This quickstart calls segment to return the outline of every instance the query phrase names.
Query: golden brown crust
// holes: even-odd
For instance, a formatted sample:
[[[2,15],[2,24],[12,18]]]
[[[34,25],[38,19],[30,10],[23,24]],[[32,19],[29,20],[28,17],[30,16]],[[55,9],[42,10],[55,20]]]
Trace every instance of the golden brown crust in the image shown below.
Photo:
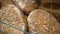
[[[39,0],[35,1],[37,0],[20,0],[14,3],[18,3],[17,4],[27,15],[33,10],[37,8],[38,6],[37,1]]]
[[[35,34],[60,34],[60,26],[55,18],[51,15],[45,10],[38,9],[33,11],[29,14],[27,21],[28,19],[28,24],[30,33]]]
[[[27,27],[25,18],[23,14],[17,7],[13,5],[8,5],[10,6],[4,7],[0,10],[0,13],[1,21],[6,23],[9,24],[10,24],[18,28],[26,31]],[[25,33],[19,30],[13,29],[12,27],[8,27],[4,25],[2,25],[2,23],[0,28],[4,29],[1,31],[6,32],[8,33],[6,34],[23,34]]]

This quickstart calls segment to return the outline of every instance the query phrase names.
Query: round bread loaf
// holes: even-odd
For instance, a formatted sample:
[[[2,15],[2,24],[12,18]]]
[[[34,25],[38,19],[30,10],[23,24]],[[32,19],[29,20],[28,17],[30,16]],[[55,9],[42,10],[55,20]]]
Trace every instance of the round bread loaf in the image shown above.
[[[18,5],[24,12],[24,13],[28,15],[30,12],[38,7],[38,0],[17,0],[19,1],[14,0],[14,3]]]
[[[56,19],[45,10],[37,9],[33,11],[29,14],[29,15],[27,19],[29,28],[29,32],[32,34],[60,34],[60,26]]]
[[[26,22],[27,24],[25,17],[22,12],[22,11],[19,10],[16,6],[12,5],[8,5],[7,7],[2,7],[2,9],[0,9],[0,16],[1,20],[0,18],[1,21],[11,25],[16,27],[17,28],[18,28],[25,31],[27,30],[27,27]],[[2,30],[3,34],[24,34],[25,32],[15,29],[11,27],[8,27],[3,24],[0,24],[0,29]]]

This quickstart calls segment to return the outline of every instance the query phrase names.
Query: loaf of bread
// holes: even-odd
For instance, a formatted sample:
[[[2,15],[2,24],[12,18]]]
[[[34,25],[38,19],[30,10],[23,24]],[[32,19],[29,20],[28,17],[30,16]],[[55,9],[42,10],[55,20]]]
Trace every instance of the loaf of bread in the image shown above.
[[[9,24],[15,27],[25,31],[27,30],[27,26],[26,23],[27,25],[26,19],[22,12],[23,11],[21,11],[14,5],[9,5],[6,7],[2,7],[0,10],[0,17],[1,19],[0,20],[5,23],[8,24]],[[8,26],[8,27],[5,25],[4,24],[0,24],[0,28],[2,32],[2,34],[24,34],[25,32],[18,30]]]
[[[14,3],[18,5],[24,12],[24,13],[28,15],[30,12],[38,7],[38,3],[37,5],[38,1],[39,0],[16,0],[18,1],[14,0]]]
[[[39,9],[35,9],[37,10],[32,11],[29,15],[27,19],[29,28],[29,32],[32,34],[60,34],[60,26],[56,19],[45,10]]]

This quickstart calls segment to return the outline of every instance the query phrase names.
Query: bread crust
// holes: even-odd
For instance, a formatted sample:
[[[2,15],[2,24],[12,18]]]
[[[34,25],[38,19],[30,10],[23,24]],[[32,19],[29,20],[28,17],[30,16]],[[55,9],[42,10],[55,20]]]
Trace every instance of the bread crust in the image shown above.
[[[0,16],[1,20],[0,18],[1,21],[14,26],[25,31],[27,30],[27,27],[26,22],[27,24],[25,16],[23,15],[22,11],[21,11],[14,5],[8,5],[7,7],[3,7],[0,11]],[[3,31],[2,29],[3,34],[24,34],[25,32],[15,29],[11,27],[7,27],[7,26],[1,24],[0,26],[2,26],[0,28],[3,29]],[[3,33],[6,32],[8,33]]]
[[[15,1],[15,5],[16,3],[20,8],[21,10],[22,8],[23,12],[27,14],[27,16],[30,12],[38,7],[38,3],[37,5],[38,0],[18,0],[20,1]]]
[[[45,10],[38,9],[33,11],[29,14],[29,15],[27,19],[28,21],[29,30],[31,34],[60,34],[60,26],[56,19]]]

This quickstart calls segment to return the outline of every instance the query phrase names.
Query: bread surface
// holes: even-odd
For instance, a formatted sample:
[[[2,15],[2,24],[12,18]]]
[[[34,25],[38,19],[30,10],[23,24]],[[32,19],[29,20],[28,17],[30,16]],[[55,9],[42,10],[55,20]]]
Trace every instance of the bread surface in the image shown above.
[[[29,30],[31,34],[60,34],[60,26],[56,19],[45,10],[38,9],[33,11],[29,14],[29,15],[27,19],[28,21]]]

